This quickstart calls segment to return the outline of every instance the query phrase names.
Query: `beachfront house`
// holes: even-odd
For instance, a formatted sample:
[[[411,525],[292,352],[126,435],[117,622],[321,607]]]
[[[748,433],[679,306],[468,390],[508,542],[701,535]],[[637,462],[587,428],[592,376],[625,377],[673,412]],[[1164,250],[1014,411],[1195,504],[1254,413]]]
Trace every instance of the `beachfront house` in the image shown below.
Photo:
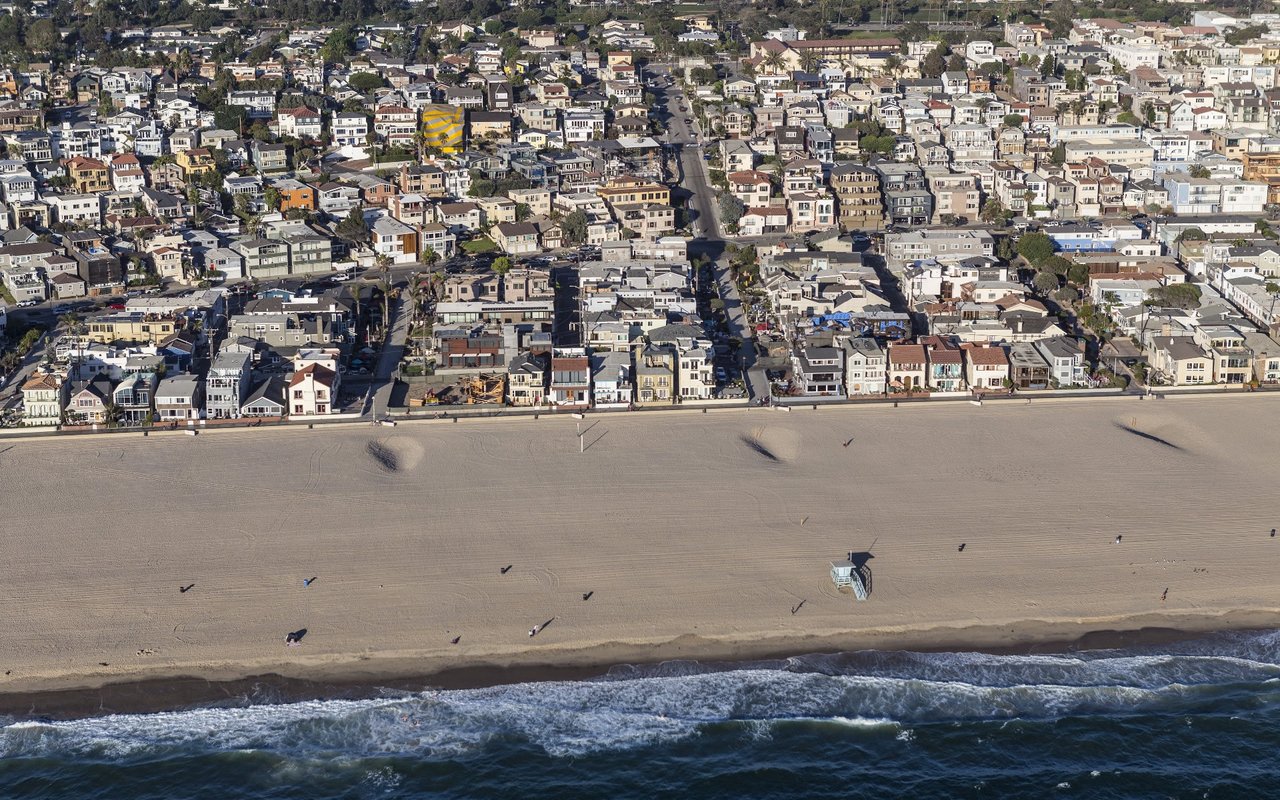
[[[30,378],[22,387],[24,412],[22,424],[29,427],[53,426],[61,423],[63,409],[67,403],[70,384],[57,375],[45,373],[38,373]]]
[[[1016,342],[1009,346],[1010,375],[1011,380],[1016,388],[1032,390],[1044,389],[1049,386],[1050,372],[1049,366],[1031,342]]]
[[[1050,378],[1057,386],[1068,387],[1084,385],[1088,378],[1084,354],[1075,339],[1060,336],[1035,341],[1033,345],[1050,366]]]
[[[1151,349],[1151,364],[1165,383],[1175,386],[1196,385],[1213,382],[1212,361],[1201,346],[1191,338],[1181,337],[1158,336],[1153,338],[1153,345]]]
[[[204,381],[197,376],[188,374],[178,374],[161,379],[155,391],[156,419],[160,422],[174,423],[200,419],[203,415],[204,403]]]
[[[822,396],[839,397],[843,396],[844,381],[843,354],[839,348],[804,342],[794,348],[791,359],[795,384],[802,396]]]
[[[285,398],[287,387],[280,376],[272,376],[259,382],[250,392],[240,409],[240,417],[245,418],[282,418],[287,416],[287,408]]]
[[[64,410],[67,424],[92,424],[103,423],[108,420],[108,408],[112,400],[112,385],[110,379],[104,374],[99,374],[88,380],[74,382],[69,391],[67,404]]]
[[[289,382],[289,399],[290,413],[294,415],[318,415],[334,413],[336,374],[333,370],[316,363],[312,363],[301,369],[294,372]]]
[[[214,419],[238,417],[245,397],[249,390],[250,378],[250,354],[245,352],[225,351],[215,357],[210,367],[207,377],[207,418]]]
[[[886,387],[886,355],[884,349],[873,337],[853,337],[843,343],[845,359],[845,371],[844,376],[846,393],[849,397],[884,394]]]
[[[965,364],[965,376],[969,387],[975,390],[1001,390],[1010,376],[1010,363],[1003,347],[996,345],[983,346],[971,344],[962,346]]]
[[[906,344],[891,343],[888,352],[889,375],[888,375],[890,391],[905,392],[924,388],[926,379],[927,359],[924,346],[916,344]]]
[[[551,360],[551,383],[550,404],[564,408],[577,409],[586,409],[590,402],[590,361],[585,350],[578,348],[567,348],[553,352]]]
[[[944,392],[952,392],[961,391],[965,388],[962,356],[959,349],[934,337],[929,337],[934,340],[925,348],[928,361],[928,384],[931,389]]]
[[[519,354],[509,362],[507,373],[507,388],[509,404],[515,407],[531,407],[544,405],[546,401],[546,378],[549,358],[545,355],[525,352]]]

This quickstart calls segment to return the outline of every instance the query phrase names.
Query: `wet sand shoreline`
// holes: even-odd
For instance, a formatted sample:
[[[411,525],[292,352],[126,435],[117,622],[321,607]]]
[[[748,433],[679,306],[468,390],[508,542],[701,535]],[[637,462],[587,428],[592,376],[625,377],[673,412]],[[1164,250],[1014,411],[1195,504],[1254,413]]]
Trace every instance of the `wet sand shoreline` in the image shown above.
[[[345,676],[340,668],[327,679],[291,677],[273,673],[221,679],[176,675],[82,686],[0,693],[0,716],[16,719],[72,719],[118,714],[148,714],[202,707],[260,705],[314,700],[363,699],[398,692],[414,693],[432,690],[466,690],[521,683],[589,680],[606,678],[619,668],[646,667],[677,660],[722,666],[774,662],[841,650],[775,650],[773,642],[754,646],[706,648],[707,657],[670,659],[658,655],[649,660],[590,663],[590,653],[563,663],[526,662],[461,664],[423,675],[405,671],[412,665],[400,663],[385,664],[356,676]],[[1280,614],[1242,614],[1243,625],[1224,620],[1150,619],[1151,627],[1088,630],[1075,638],[1058,638],[1076,624],[1040,626],[1045,638],[1029,638],[1016,626],[1006,635],[999,631],[947,631],[886,637],[876,649],[921,652],[970,652],[997,655],[1023,655],[1148,647],[1187,641],[1217,632],[1263,630],[1256,623],[1280,620]],[[1190,624],[1187,628],[1155,627],[1161,623]],[[1010,639],[1006,644],[990,643],[1002,637]]]

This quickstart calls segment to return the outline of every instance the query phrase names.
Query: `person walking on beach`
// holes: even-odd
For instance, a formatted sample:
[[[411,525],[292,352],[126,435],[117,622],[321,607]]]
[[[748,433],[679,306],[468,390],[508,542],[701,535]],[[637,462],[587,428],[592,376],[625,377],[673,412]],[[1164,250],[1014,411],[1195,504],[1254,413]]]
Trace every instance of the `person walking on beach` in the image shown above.
[[[1117,535],[1115,538],[1114,543],[1118,545],[1119,544],[1120,544],[1122,539],[1122,535]]]
[[[530,629],[528,636],[532,639],[538,632],[539,626],[535,625],[534,627]]]
[[[965,549],[967,543],[961,543],[958,548],[958,552],[963,552]]]
[[[1166,587],[1163,592],[1162,595],[1161,599],[1162,603],[1166,601],[1169,589]]]

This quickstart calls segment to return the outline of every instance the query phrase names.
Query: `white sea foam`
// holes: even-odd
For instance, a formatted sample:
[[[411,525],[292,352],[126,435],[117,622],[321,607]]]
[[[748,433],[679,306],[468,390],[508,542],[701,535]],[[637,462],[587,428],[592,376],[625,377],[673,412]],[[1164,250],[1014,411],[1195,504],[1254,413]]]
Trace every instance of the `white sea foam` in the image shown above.
[[[888,727],[898,728],[899,723],[893,720],[881,718],[844,717],[840,716],[836,716],[827,721],[845,726],[857,728],[865,728],[870,729]]]
[[[410,754],[430,758],[451,758],[481,750],[496,739],[524,740],[557,757],[645,747],[697,736],[707,724],[740,723],[746,734],[766,736],[774,725],[806,720],[871,730],[959,720],[1031,720],[1095,714],[1190,713],[1241,685],[1272,685],[1280,671],[1275,662],[1258,660],[1265,647],[1244,638],[1234,652],[1198,652],[1175,656],[1125,653],[1046,656],[997,656],[973,654],[842,654],[728,668],[722,665],[697,671],[691,662],[667,665],[660,675],[645,675],[645,667],[597,681],[520,684],[469,690],[435,691],[365,700],[314,701],[235,708],[209,708],[145,715],[118,715],[62,722],[16,722],[0,729],[0,758],[62,753],[114,760],[144,758],[178,750],[275,752],[302,759]]]

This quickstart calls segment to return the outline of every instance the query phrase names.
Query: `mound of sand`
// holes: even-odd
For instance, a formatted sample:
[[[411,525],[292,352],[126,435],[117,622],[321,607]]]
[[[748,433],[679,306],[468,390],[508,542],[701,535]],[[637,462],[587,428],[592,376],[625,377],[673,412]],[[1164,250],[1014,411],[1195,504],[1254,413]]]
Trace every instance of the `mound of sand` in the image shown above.
[[[762,426],[753,429],[750,434],[741,436],[741,440],[749,449],[770,463],[784,464],[793,462],[799,455],[800,447],[799,436],[794,430],[776,427]]]
[[[413,469],[421,462],[424,452],[422,445],[414,439],[393,436],[368,442],[366,452],[376,466],[385,472],[394,473]]]

